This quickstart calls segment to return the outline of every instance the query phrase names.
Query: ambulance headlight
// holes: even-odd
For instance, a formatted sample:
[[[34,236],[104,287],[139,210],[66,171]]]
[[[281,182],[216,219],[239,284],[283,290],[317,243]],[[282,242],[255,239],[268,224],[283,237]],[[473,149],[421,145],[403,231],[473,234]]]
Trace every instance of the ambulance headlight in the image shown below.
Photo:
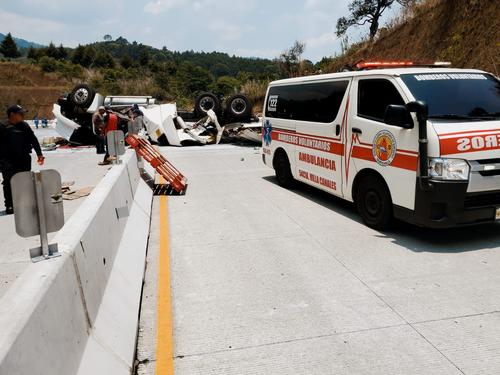
[[[469,179],[469,175],[470,167],[466,160],[458,159],[430,158],[429,161],[429,175],[432,179],[439,180],[454,180],[465,181]]]

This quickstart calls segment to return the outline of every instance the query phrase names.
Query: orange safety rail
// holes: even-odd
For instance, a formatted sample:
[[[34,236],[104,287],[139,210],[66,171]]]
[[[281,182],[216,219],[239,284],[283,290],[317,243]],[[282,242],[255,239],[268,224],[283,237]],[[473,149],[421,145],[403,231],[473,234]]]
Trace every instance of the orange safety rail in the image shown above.
[[[159,152],[146,140],[134,134],[131,134],[126,137],[126,141],[131,147],[135,149],[136,153],[142,157],[163,177],[164,177],[169,184],[177,193],[181,194],[186,191],[187,181],[180,171],[179,171]]]

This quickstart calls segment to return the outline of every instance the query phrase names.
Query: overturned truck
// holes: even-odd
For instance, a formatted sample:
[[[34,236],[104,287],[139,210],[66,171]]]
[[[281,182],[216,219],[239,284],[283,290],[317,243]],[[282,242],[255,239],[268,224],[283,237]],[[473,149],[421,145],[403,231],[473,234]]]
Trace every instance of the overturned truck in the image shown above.
[[[53,113],[56,119],[56,129],[59,134],[67,139],[73,144],[88,145],[95,143],[96,134],[92,124],[92,115],[100,106],[104,106],[118,116],[118,128],[127,134],[131,121],[129,112],[134,105],[138,106],[142,113],[141,119],[144,131],[152,141],[164,146],[179,146],[213,144],[224,142],[245,142],[261,143],[261,120],[252,115],[252,107],[247,97],[240,94],[225,99],[210,93],[202,93],[196,98],[194,111],[178,111],[175,103],[163,104],[157,104],[155,99],[150,96],[102,96],[87,85],[79,84],[70,93],[59,98],[53,109]]]

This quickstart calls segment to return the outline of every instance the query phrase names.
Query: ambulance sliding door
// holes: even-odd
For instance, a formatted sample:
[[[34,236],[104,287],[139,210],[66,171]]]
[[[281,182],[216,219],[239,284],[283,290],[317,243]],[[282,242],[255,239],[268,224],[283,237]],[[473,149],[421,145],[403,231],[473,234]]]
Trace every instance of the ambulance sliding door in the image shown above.
[[[344,111],[347,103],[347,94],[351,81],[350,77],[341,79],[307,83],[292,86],[293,92],[293,117],[296,122],[296,129],[298,140],[295,157],[296,162],[298,179],[333,194],[342,196],[342,156],[344,152],[344,147],[342,142],[343,132]]]

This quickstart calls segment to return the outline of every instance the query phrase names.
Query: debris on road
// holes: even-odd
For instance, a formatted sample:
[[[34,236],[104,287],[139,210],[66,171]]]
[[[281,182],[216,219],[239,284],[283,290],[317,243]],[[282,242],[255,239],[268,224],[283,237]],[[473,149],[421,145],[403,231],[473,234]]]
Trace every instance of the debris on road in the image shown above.
[[[63,186],[63,192],[62,196],[64,200],[74,200],[82,198],[88,196],[92,191],[94,187],[90,186],[76,190],[72,190],[68,187],[65,189]]]
[[[127,133],[131,119],[129,113],[132,107],[136,106],[140,110],[144,129],[151,141],[162,146],[178,146],[216,144],[223,142],[245,141],[260,144],[262,123],[260,118],[252,117],[252,107],[247,97],[240,94],[227,98],[223,107],[222,99],[211,93],[202,93],[197,98],[194,112],[178,111],[175,103],[163,104],[156,104],[155,99],[149,96],[109,96],[105,97],[95,92],[87,85],[77,85],[69,95],[59,98],[53,109],[53,113],[56,119],[56,129],[59,134],[74,144],[94,144],[96,136],[92,127],[92,114],[102,105],[108,106],[119,118],[118,129]]]

